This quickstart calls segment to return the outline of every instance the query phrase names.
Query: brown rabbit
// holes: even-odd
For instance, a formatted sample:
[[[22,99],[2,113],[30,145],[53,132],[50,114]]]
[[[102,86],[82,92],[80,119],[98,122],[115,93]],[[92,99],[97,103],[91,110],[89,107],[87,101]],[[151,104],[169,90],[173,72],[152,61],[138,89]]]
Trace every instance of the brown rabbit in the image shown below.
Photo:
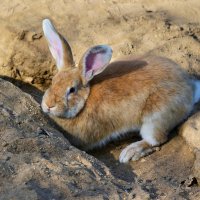
[[[136,160],[154,151],[156,147],[167,141],[167,136],[169,131],[189,115],[193,108],[193,105],[200,99],[200,82],[190,79],[188,74],[181,69],[177,64],[167,58],[144,56],[133,59],[127,59],[113,62],[109,64],[112,55],[112,51],[110,47],[106,45],[100,45],[92,47],[86,51],[77,67],[75,66],[70,46],[61,34],[56,31],[50,20],[46,19],[43,22],[44,34],[47,40],[52,55],[56,61],[58,72],[53,79],[50,88],[45,92],[42,102],[42,108],[44,112],[50,114],[59,125],[71,135],[77,139],[75,145],[81,145],[84,149],[88,149],[105,144],[109,141],[126,133],[135,134],[131,131],[139,130],[142,140],[128,145],[120,154],[119,160],[124,163],[130,160]]]

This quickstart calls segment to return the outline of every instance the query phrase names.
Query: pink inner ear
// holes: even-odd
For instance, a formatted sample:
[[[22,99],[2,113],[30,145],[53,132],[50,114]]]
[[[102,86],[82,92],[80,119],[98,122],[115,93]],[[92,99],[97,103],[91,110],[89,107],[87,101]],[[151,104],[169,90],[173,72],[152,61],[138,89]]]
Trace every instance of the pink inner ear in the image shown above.
[[[54,33],[55,34],[51,34],[51,39],[52,37],[51,41],[51,45],[55,50],[57,53],[59,58],[61,58],[61,54],[62,46],[61,42],[58,36]]]
[[[105,49],[101,49],[101,51],[95,52],[90,52],[88,56],[86,58],[86,64],[85,68],[86,67],[85,71],[87,72],[93,69],[95,71],[104,66],[104,60],[102,55],[106,53],[106,50]]]
[[[49,42],[51,47],[50,50],[53,56],[56,61],[58,69],[60,66],[61,68],[62,63],[63,65],[62,60],[62,44],[59,37],[54,33],[52,33],[49,38]]]
[[[59,58],[61,58],[61,48],[63,47],[59,46],[55,41],[55,49],[57,53]]]

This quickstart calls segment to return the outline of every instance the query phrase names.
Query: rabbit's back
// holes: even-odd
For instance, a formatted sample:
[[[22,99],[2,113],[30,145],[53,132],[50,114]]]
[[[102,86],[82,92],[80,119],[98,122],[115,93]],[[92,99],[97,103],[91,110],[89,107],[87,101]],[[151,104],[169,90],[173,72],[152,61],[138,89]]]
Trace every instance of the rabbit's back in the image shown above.
[[[148,99],[152,99],[152,107],[156,104],[164,104],[174,96],[181,94],[188,96],[193,96],[193,90],[192,83],[187,73],[182,69],[178,65],[172,61],[168,59],[160,57],[143,57],[143,58],[132,60],[117,61],[110,64],[104,72],[96,77],[91,83],[91,89],[89,98],[87,103],[92,106],[99,105],[108,105],[109,107],[117,110],[120,109],[120,104],[123,111],[123,103],[127,107],[131,107],[130,104],[136,106],[134,103],[138,102],[138,108],[143,108],[147,105],[143,105]]]

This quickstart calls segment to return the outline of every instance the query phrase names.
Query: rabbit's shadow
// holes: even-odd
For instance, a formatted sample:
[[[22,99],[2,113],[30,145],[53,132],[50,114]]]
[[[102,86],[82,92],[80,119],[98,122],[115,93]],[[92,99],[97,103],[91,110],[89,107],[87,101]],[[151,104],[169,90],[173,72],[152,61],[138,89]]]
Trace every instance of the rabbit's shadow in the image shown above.
[[[88,153],[92,155],[104,163],[110,170],[113,176],[124,181],[133,183],[134,182],[135,182],[136,175],[134,172],[134,170],[130,164],[126,163],[127,164],[121,163],[119,161],[119,155],[123,148],[124,148],[129,144],[133,142],[135,142],[139,140],[139,137],[136,136],[139,135],[134,133],[132,137],[128,136],[128,137],[121,138],[117,140],[109,142],[106,146],[89,151]]]
[[[36,102],[40,104],[42,100],[42,97],[44,92],[43,92],[32,85],[28,83],[24,82],[23,81],[12,78],[11,77],[3,76],[0,75],[0,78],[12,83],[13,84],[18,87],[24,92],[32,96]]]

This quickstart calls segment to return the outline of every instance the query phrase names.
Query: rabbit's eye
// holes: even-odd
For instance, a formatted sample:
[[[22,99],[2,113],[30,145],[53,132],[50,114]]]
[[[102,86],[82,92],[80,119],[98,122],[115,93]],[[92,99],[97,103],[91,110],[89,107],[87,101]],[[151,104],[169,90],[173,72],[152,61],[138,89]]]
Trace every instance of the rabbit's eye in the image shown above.
[[[71,94],[76,92],[76,88],[74,87],[72,87],[68,89],[66,94],[67,96],[67,97]]]
[[[69,94],[74,93],[75,92],[75,88],[73,87],[72,86],[69,90]]]

